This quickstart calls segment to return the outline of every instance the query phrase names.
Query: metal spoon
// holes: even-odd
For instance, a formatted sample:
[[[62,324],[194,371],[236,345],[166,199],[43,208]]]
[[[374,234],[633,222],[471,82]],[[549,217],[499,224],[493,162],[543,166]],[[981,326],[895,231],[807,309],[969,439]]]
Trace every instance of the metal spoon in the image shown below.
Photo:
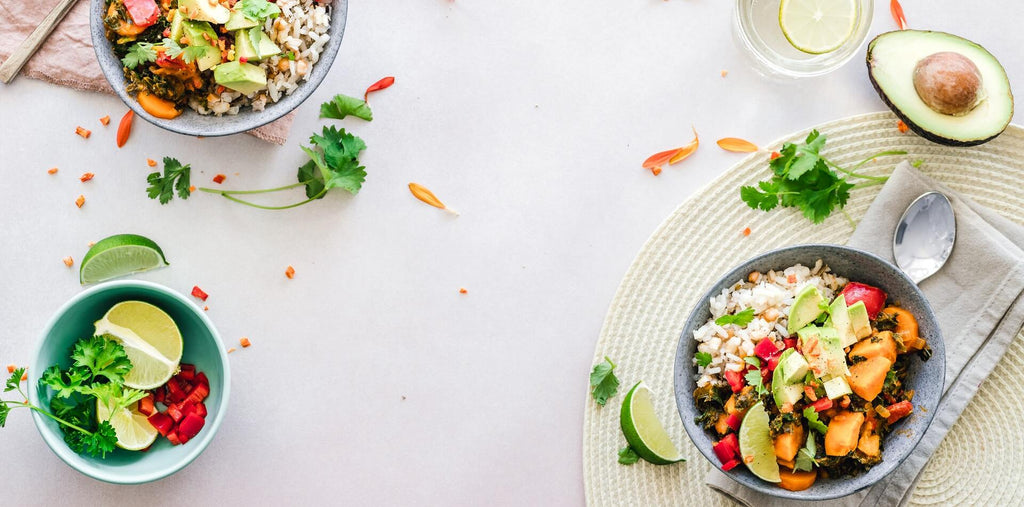
[[[893,250],[896,264],[917,284],[934,274],[945,264],[951,253],[956,239],[956,223],[953,208],[948,198],[940,192],[929,192],[920,196],[909,205],[898,223],[893,240]]]
[[[29,59],[42,45],[52,31],[68,13],[78,0],[60,0],[30,35],[24,40],[0,66],[0,82],[10,83]]]

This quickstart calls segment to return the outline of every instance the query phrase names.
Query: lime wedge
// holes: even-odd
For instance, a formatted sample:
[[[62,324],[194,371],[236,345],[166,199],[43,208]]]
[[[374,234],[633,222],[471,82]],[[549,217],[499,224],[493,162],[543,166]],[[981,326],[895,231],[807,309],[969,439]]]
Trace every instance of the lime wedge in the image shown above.
[[[151,240],[143,236],[132,234],[121,234],[106,238],[94,244],[87,253],[80,266],[80,283],[84,285],[103,281],[168,265],[163,253],[159,246]]]
[[[124,449],[135,451],[147,448],[155,441],[159,433],[149,422],[146,416],[137,411],[137,403],[128,408],[123,408],[112,414],[109,407],[97,399],[97,417],[99,421],[109,421],[117,436],[117,446]]]
[[[651,393],[648,387],[641,380],[628,393],[623,401],[620,416],[621,427],[628,443],[638,455],[650,463],[662,465],[685,461],[670,438],[655,411],[652,401]]]
[[[177,369],[182,356],[183,344],[181,333],[171,317],[157,306],[141,301],[126,301],[117,304],[106,313],[103,318],[95,322],[95,335],[103,335],[120,343],[124,348],[133,367],[125,377],[124,384],[128,387],[145,390],[156,388],[166,383],[173,375]]]
[[[781,0],[779,15],[779,23],[784,35],[794,47],[803,52],[813,54],[821,54],[833,51],[842,46],[853,34],[858,18],[858,2],[854,0]]]
[[[739,433],[739,445],[743,461],[753,474],[766,481],[776,483],[781,481],[778,464],[775,455],[773,442],[769,430],[769,417],[764,408],[763,402],[759,402],[748,410],[742,421]]]

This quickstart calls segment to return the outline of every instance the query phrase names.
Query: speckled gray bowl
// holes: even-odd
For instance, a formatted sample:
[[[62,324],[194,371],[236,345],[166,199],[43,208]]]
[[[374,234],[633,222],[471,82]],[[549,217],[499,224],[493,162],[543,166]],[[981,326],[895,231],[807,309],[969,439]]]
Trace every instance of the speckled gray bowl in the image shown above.
[[[907,458],[930,424],[940,397],[945,375],[944,345],[935,315],[924,296],[915,284],[895,266],[875,255],[844,246],[821,244],[808,244],[788,247],[761,254],[732,269],[712,285],[689,316],[682,332],[675,362],[675,392],[677,407],[686,430],[695,445],[716,468],[721,466],[712,449],[714,437],[694,422],[697,412],[692,394],[696,388],[694,376],[697,371],[692,361],[697,346],[692,333],[710,318],[709,299],[737,281],[744,280],[751,271],[764,272],[771,269],[782,269],[798,263],[812,267],[817,259],[822,259],[837,274],[856,281],[879,287],[888,293],[890,302],[895,301],[913,313],[919,322],[919,334],[926,339],[934,354],[927,362],[913,360],[909,369],[907,386],[915,391],[914,400],[915,410],[912,416],[899,423],[898,428],[883,441],[883,462],[870,469],[867,474],[839,479],[819,479],[807,490],[792,492],[757,478],[743,465],[725,473],[741,484],[771,496],[802,500],[824,500],[845,496],[870,486],[891,472]]]
[[[268,103],[263,111],[256,111],[245,107],[236,115],[215,116],[211,115],[201,115],[187,107],[178,118],[170,120],[157,118],[144,111],[136,100],[126,92],[122,63],[112,52],[110,42],[106,39],[102,20],[107,0],[91,0],[90,11],[90,25],[93,43],[99,64],[109,84],[126,105],[140,117],[153,124],[170,131],[187,135],[211,137],[235,134],[256,128],[276,120],[296,108],[310,96],[328,74],[338,52],[344,33],[347,18],[348,0],[332,0],[330,39],[324,48],[317,63],[313,65],[308,81],[301,83],[291,95],[283,96],[277,103]]]

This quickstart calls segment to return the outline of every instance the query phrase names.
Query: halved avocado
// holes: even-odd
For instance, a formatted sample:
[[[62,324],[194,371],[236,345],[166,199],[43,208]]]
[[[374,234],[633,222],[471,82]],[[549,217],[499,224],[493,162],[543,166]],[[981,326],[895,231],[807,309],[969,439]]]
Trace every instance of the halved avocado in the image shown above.
[[[880,34],[869,44],[866,61],[871,82],[881,98],[903,122],[918,135],[936,143],[953,146],[971,146],[984,143],[996,137],[1005,130],[1013,116],[1013,99],[1007,75],[998,60],[981,46],[963,38],[943,32],[911,30],[901,30]]]

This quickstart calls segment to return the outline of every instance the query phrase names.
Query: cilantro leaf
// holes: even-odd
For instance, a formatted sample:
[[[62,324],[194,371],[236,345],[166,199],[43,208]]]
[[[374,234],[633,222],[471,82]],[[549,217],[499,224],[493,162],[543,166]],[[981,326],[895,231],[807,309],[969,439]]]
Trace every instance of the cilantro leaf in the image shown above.
[[[798,453],[795,459],[794,471],[811,471],[813,467],[818,466],[815,456],[817,451],[814,434],[810,434],[807,439],[806,445]]]
[[[318,175],[308,163],[300,168],[297,176],[300,182],[306,185],[307,196],[311,199],[319,199],[333,188],[342,188],[353,194],[357,194],[366,178],[365,167],[359,165],[358,155],[367,146],[360,138],[348,133],[344,129],[338,130],[333,126],[323,128],[322,135],[313,135],[310,140],[314,147],[301,146],[319,171]]]
[[[743,358],[744,362],[757,368],[761,368],[761,363],[760,359],[756,356],[746,356]]]
[[[161,45],[163,46],[165,55],[170,58],[175,59],[179,57],[186,63],[191,63],[200,58],[206,55],[208,51],[213,49],[213,46],[205,45],[187,45],[183,47],[171,38],[164,38]]]
[[[744,377],[749,385],[754,387],[759,395],[763,395],[768,393],[767,388],[763,385],[763,381],[760,370],[752,370],[748,372]]]
[[[40,384],[51,388],[55,391],[54,398],[67,398],[77,392],[82,392],[85,382],[91,379],[92,376],[87,369],[79,368],[72,368],[66,371],[62,371],[58,366],[54,365],[45,370],[40,380]]]
[[[94,336],[90,338],[79,340],[74,346],[71,356],[74,362],[75,366],[88,371],[94,382],[99,377],[103,377],[112,383],[120,384],[131,369],[132,365],[124,349],[119,343],[102,336]]]
[[[625,465],[631,465],[637,463],[639,460],[639,456],[631,447],[627,445],[618,451],[618,463]]]
[[[254,21],[261,22],[269,18],[274,18],[281,14],[280,8],[277,5],[266,0],[243,0],[234,6],[235,10],[239,11],[248,18]]]
[[[803,415],[807,420],[810,427],[823,435],[828,431],[828,426],[820,421],[816,412],[813,407],[806,407],[803,411]]]
[[[320,118],[342,119],[350,115],[369,121],[373,119],[372,111],[366,102],[360,99],[347,96],[342,94],[338,94],[329,101],[322,104],[321,109]]]
[[[112,382],[101,384],[93,384],[85,393],[96,397],[98,401],[108,407],[110,412],[114,413],[121,409],[125,408],[147,396],[145,391],[128,388],[117,382]]]
[[[608,399],[616,394],[620,382],[613,372],[616,366],[606,355],[605,361],[594,366],[590,376],[590,384],[592,387],[592,395],[596,403],[603,406],[606,404]]]
[[[162,177],[160,172],[155,172],[148,175],[147,181],[150,185],[147,189],[148,197],[158,199],[161,204],[166,204],[173,198],[176,190],[180,199],[187,199],[191,193],[190,186],[190,165],[182,165],[176,158],[163,157],[164,171]]]
[[[734,315],[724,315],[715,320],[715,324],[721,326],[732,324],[740,326],[745,326],[753,320],[754,314],[753,308],[748,308]]]
[[[710,353],[702,352],[696,352],[695,357],[697,364],[701,367],[706,367],[710,364],[713,359],[712,355]]]
[[[6,402],[0,401],[0,428],[4,427],[6,423],[6,419],[11,409],[8,406]]]
[[[154,44],[150,43],[140,42],[131,46],[121,61],[124,66],[130,69],[134,69],[141,64],[153,62],[157,59],[157,54],[154,48]]]
[[[13,391],[19,389],[22,377],[23,377],[26,370],[25,368],[19,368],[14,370],[11,375],[6,381],[4,392],[8,392]]]

